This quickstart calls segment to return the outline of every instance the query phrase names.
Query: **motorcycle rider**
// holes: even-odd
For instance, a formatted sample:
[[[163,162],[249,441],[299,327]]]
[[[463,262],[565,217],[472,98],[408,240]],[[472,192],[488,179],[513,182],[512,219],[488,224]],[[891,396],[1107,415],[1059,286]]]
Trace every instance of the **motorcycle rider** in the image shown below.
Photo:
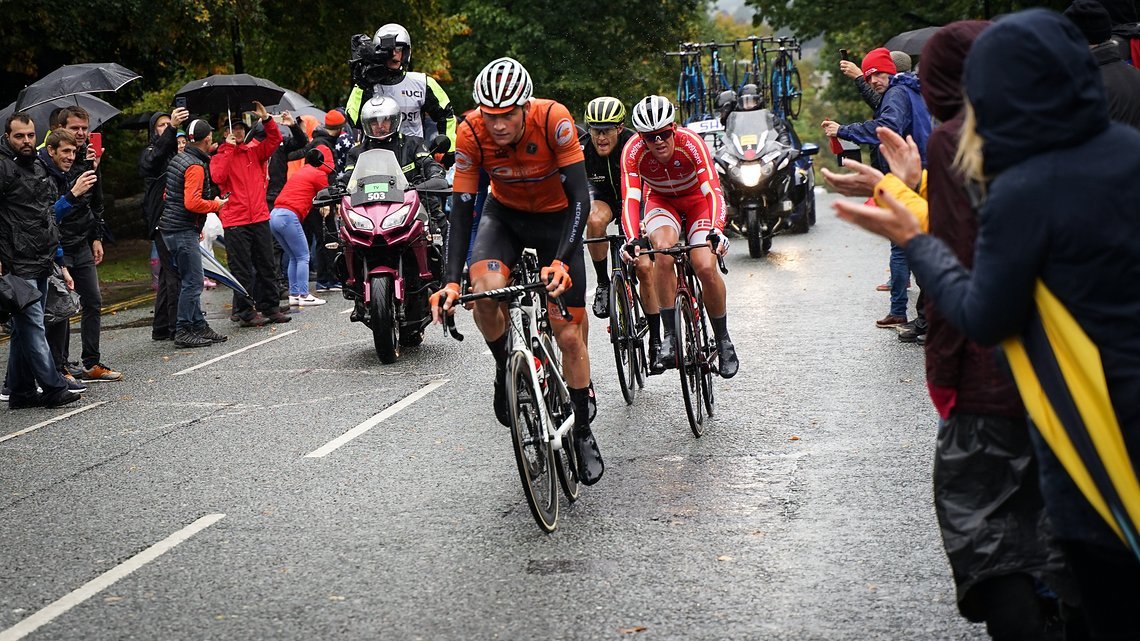
[[[750,83],[743,86],[735,102],[735,108],[728,114],[724,116],[727,125],[731,112],[742,111],[752,111],[764,108],[763,101],[757,85]],[[789,128],[786,120],[769,111],[768,120],[771,127],[777,134],[777,140],[780,144],[790,147],[794,146],[789,132]]]
[[[675,126],[675,108],[665,96],[651,95],[638,102],[632,112],[632,122],[639,136],[624,148],[622,156],[624,204],[623,225],[628,242],[622,249],[622,259],[632,263],[642,247],[640,237],[643,198],[645,207],[645,232],[654,249],[664,249],[675,245],[684,233],[684,242],[691,244],[704,240],[709,247],[692,250],[690,257],[695,272],[701,283],[718,350],[721,377],[730,378],[738,372],[739,362],[727,329],[726,292],[713,251],[722,256],[728,251],[728,239],[724,237],[725,205],[718,176],[704,140],[690,129]],[[673,257],[661,254],[654,263],[654,277],[665,330],[658,357],[649,367],[657,374],[676,365],[677,355],[674,342],[675,318],[672,306],[676,291]]]
[[[371,40],[362,34],[353,38],[353,57],[350,63],[354,85],[346,106],[347,117],[358,127],[362,124],[362,108],[375,95],[387,97],[397,102],[403,115],[401,125],[402,133],[425,139],[422,114],[426,112],[436,124],[438,133],[448,136],[450,143],[447,153],[454,150],[456,134],[456,118],[448,96],[434,78],[423,73],[411,71],[411,38],[409,32],[400,24],[390,23],[380,27]]]

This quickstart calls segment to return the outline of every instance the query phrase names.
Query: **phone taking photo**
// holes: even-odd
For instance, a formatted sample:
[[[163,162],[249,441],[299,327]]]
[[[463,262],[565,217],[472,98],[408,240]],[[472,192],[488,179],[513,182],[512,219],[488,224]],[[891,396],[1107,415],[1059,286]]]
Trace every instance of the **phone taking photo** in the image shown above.
[[[93,132],[88,134],[88,144],[94,151],[96,158],[100,158],[103,154],[102,136],[101,132]]]
[[[180,108],[185,109],[187,106],[187,99],[183,96],[176,96],[174,99],[174,108]]]
[[[839,49],[839,53],[841,61],[850,61],[849,53],[847,49]]]

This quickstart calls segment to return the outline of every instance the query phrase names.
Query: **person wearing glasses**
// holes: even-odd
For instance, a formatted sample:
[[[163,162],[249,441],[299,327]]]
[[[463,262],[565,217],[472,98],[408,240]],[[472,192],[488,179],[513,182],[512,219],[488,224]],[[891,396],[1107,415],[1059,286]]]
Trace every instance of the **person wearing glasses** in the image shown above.
[[[549,315],[556,342],[562,351],[564,372],[574,410],[573,442],[578,459],[578,478],[587,486],[600,480],[605,467],[589,424],[590,364],[581,326],[585,319],[585,270],[582,244],[590,199],[583,153],[572,116],[565,106],[553,100],[534,98],[530,73],[516,60],[506,57],[493,60],[477,76],[472,94],[479,109],[472,111],[457,130],[453,202],[443,288],[432,295],[430,301],[435,322],[452,313],[460,292],[461,273],[468,255],[476,194],[482,168],[490,178],[490,192],[484,204],[470,258],[469,277],[474,293],[507,287],[511,269],[525,248],[534,248],[543,267],[540,272],[551,297],[563,297],[572,318],[566,320],[556,308]],[[496,361],[494,407],[497,418],[504,426],[510,426],[510,410],[506,396],[506,364],[509,354],[506,320],[500,304],[491,298],[475,302],[474,319]]]
[[[715,335],[722,377],[731,378],[738,372],[739,361],[727,329],[726,290],[715,257],[727,254],[729,243],[723,232],[726,218],[724,198],[718,175],[703,139],[696,133],[675,124],[675,109],[667,97],[652,94],[638,102],[632,110],[632,123],[639,135],[624,147],[622,155],[623,225],[628,242],[622,249],[623,260],[633,263],[645,241],[639,240],[642,222],[650,245],[657,250],[677,245],[683,231],[686,244],[707,243],[708,247],[691,251],[691,262],[702,287],[705,303]],[[676,292],[673,259],[667,255],[657,255],[652,272],[665,332],[656,358],[650,365],[651,373],[659,373],[676,366],[674,300]],[[644,222],[641,214],[644,203]]]

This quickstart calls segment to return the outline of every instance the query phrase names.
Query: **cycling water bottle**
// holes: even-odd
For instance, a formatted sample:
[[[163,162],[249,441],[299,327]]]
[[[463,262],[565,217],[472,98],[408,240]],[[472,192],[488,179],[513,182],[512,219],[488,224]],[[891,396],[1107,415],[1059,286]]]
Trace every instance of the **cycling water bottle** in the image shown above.
[[[542,360],[535,356],[534,355],[534,360],[537,377],[540,383],[543,393],[545,393],[547,386],[547,382],[545,370]]]

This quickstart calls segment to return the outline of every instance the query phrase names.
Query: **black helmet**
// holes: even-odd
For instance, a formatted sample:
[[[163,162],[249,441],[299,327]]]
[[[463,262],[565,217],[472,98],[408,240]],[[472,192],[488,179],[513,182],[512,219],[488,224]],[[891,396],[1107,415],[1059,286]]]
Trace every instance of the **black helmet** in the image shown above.
[[[745,111],[754,110],[760,108],[761,104],[761,98],[757,84],[750,83],[742,86],[738,100],[738,109]]]
[[[727,90],[721,92],[717,97],[715,103],[715,107],[718,112],[726,109],[730,109],[736,102],[737,98],[736,92],[731,90]]]

